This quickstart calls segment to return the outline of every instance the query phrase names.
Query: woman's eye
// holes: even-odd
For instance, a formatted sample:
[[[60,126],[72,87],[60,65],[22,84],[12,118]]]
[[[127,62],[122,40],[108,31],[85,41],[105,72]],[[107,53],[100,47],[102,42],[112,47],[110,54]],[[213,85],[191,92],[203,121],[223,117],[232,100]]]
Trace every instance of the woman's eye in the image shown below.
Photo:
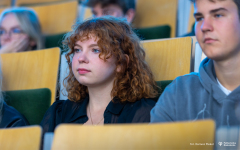
[[[75,48],[74,51],[74,53],[76,53],[80,52],[80,49]]]
[[[6,31],[1,29],[0,30],[0,35],[2,35],[6,33]]]
[[[100,50],[96,49],[91,50],[95,53],[100,53]]]
[[[17,34],[22,33],[24,32],[20,29],[16,28],[12,30],[12,33]]]

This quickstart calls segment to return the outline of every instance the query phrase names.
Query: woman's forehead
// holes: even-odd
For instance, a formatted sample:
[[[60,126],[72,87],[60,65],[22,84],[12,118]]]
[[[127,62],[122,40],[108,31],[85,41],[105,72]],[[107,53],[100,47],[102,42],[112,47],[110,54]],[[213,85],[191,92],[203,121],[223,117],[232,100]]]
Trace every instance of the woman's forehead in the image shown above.
[[[87,40],[93,40],[94,42],[98,42],[99,38],[94,34],[90,33],[88,34],[78,34],[77,38],[75,38],[75,44],[79,42],[79,41],[82,42],[83,42]]]

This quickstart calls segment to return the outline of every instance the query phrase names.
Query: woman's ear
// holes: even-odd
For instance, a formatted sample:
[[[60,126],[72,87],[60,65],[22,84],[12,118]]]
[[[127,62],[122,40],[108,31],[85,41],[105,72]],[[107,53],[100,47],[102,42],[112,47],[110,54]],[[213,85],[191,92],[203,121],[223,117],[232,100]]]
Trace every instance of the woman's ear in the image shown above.
[[[126,57],[127,63],[127,67],[129,63],[129,56],[126,54],[123,55]],[[118,66],[117,68],[117,72],[120,72],[122,68],[120,67],[122,66]]]

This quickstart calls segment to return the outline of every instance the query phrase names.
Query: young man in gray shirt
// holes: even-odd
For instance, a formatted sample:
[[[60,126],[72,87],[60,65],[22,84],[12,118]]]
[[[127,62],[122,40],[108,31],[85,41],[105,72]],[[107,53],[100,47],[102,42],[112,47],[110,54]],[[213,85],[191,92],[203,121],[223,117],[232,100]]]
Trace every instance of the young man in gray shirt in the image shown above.
[[[192,73],[176,78],[165,90],[159,99],[156,105],[151,112],[151,123],[160,122],[183,121],[189,120],[208,119],[214,119],[217,127],[226,126],[239,125],[240,121],[239,112],[240,92],[240,21],[239,16],[240,0],[193,0],[195,9],[194,16],[196,20],[195,29],[195,33],[198,41],[203,51],[208,58],[202,61],[199,69],[199,73]]]

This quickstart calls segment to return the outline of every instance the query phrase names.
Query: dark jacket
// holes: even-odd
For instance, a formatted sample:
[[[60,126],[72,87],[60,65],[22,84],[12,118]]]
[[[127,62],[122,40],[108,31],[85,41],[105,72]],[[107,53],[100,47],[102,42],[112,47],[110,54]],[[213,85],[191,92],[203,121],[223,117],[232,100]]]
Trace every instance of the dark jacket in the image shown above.
[[[10,106],[9,106],[4,102],[3,104],[1,117],[0,124],[0,128],[4,128],[17,127],[29,125],[28,121],[26,120],[24,116],[20,114],[17,110]]]
[[[87,110],[86,110],[89,100],[88,96],[81,102],[73,102],[69,100],[59,100],[54,103],[48,110],[45,115],[41,123],[41,125],[43,128],[43,133],[48,132],[53,132],[56,126],[62,123],[74,123],[83,124],[88,121]],[[104,113],[104,124],[125,123],[137,123],[150,122],[150,110],[152,109],[156,102],[152,100],[144,98],[140,100],[133,103],[127,102],[126,103],[114,102],[111,101],[108,105]]]

